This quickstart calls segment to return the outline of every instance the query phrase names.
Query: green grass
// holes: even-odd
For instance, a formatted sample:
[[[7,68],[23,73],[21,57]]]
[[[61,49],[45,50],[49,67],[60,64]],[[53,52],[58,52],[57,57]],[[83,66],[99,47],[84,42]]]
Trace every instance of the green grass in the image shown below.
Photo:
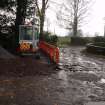
[[[105,47],[105,42],[97,42],[99,43],[94,43],[95,46]]]
[[[71,41],[70,37],[58,37],[58,44],[57,42],[58,47],[64,47],[69,46]]]

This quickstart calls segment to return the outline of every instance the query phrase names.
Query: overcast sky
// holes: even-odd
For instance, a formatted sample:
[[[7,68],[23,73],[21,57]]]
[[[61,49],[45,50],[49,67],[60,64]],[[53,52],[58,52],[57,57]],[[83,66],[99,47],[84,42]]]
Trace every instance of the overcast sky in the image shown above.
[[[89,33],[92,37],[96,32],[99,33],[101,35],[103,35],[104,31],[104,25],[105,21],[104,23],[105,11],[105,0],[94,0],[94,4],[92,4],[92,7],[90,9],[90,16],[89,14],[88,18],[87,22],[88,21],[87,23],[89,24],[84,24],[82,28],[82,29],[84,33]],[[55,7],[51,7],[52,9],[53,10],[49,9],[47,11],[47,17],[50,18],[47,23],[48,23],[48,28],[46,28],[53,32],[57,33],[59,35],[63,36],[67,34],[66,30],[63,30],[65,29],[59,27],[57,24],[58,23],[56,19],[56,15],[55,12],[58,8],[56,5]],[[60,0],[55,0],[58,1]]]
[[[94,35],[95,32],[97,32],[101,35],[103,35],[104,31],[104,27],[105,19],[104,21],[105,13],[105,0],[95,0],[95,2],[91,8],[91,12],[90,17],[88,24],[86,24],[83,28],[83,29],[85,33],[88,32],[93,35]]]

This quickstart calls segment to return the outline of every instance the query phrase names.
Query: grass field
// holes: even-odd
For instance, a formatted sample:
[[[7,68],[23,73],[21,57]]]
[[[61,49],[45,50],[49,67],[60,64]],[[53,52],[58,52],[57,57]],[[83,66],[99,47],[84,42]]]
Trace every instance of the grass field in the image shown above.
[[[57,43],[59,47],[64,47],[69,46],[71,41],[70,37],[58,37],[58,43]]]

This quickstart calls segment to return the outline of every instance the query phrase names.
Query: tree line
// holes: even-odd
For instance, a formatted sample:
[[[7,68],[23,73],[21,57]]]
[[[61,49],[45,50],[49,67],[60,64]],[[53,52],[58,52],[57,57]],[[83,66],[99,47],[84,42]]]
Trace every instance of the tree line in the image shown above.
[[[14,33],[13,36],[15,41],[18,41],[19,33],[19,25],[23,25],[25,24],[25,20],[27,17],[30,21],[30,15],[34,15],[35,14],[30,12],[29,10],[33,9],[31,8],[34,7],[32,8],[36,7],[36,11],[38,16],[39,16],[40,22],[40,38],[43,38],[43,31],[45,16],[45,11],[47,7],[48,1],[49,0],[1,0],[0,3],[0,12],[1,10],[0,16],[0,33],[2,33],[1,31],[4,27],[6,29],[10,28],[11,30],[10,32]],[[33,12],[35,12],[34,10]]]
[[[35,7],[36,9],[36,14],[38,15],[40,22],[40,37],[42,40],[44,36],[43,34],[43,30],[45,19],[46,9],[50,6],[48,5],[50,0],[0,0],[0,34],[3,27],[4,28],[8,28],[12,29],[10,31],[11,33],[15,33],[13,35],[15,41],[13,42],[18,42],[19,32],[19,25],[24,25],[26,19],[30,19],[34,13],[31,13],[32,7]],[[85,17],[86,19],[87,15],[87,12],[89,8],[88,6],[90,2],[90,0],[65,0],[65,3],[64,0],[62,4],[60,4],[60,10],[58,11],[56,10],[58,22],[59,21],[61,22],[59,23],[71,32],[72,31],[73,36],[77,36],[78,29],[79,30],[80,30],[79,28]],[[55,3],[56,3],[56,1],[52,2]],[[51,5],[53,5],[52,3]],[[62,22],[63,20],[63,24]]]

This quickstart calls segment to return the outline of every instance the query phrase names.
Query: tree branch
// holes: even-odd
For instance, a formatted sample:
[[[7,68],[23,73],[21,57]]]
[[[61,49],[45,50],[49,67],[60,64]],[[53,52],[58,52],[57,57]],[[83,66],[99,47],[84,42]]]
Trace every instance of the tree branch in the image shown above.
[[[35,2],[38,12],[39,16],[41,16],[41,13],[39,7],[38,0],[35,0]]]

